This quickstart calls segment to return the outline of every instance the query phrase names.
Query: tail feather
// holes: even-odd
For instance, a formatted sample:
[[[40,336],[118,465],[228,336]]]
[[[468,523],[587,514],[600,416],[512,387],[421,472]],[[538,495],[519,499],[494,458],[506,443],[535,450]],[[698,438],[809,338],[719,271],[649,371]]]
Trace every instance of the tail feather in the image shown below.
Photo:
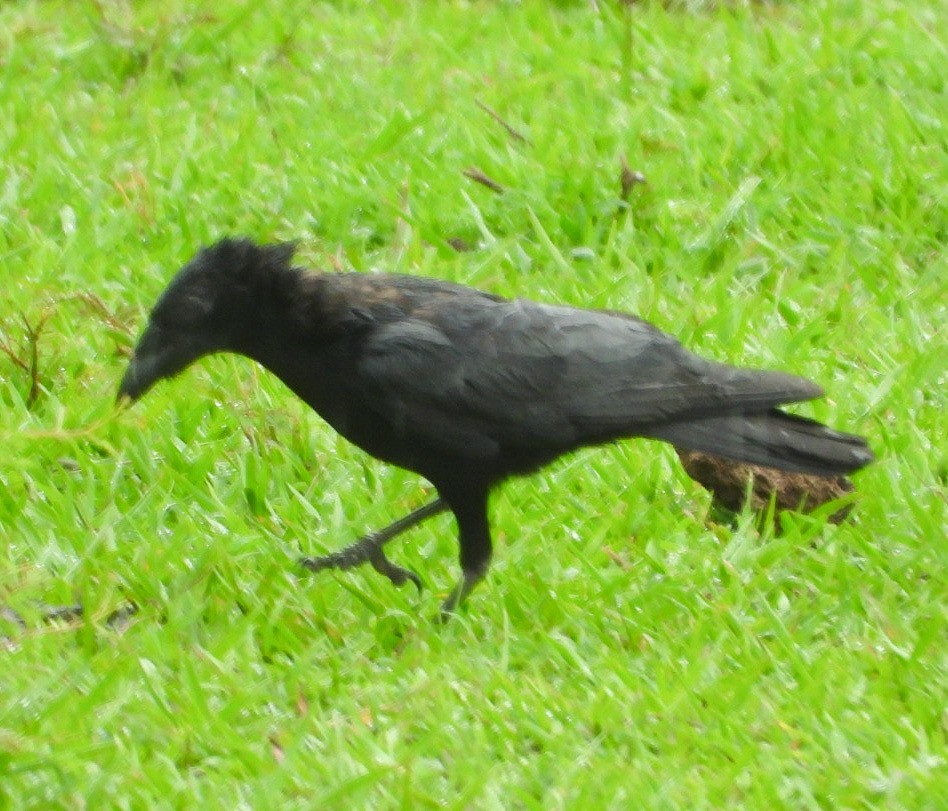
[[[764,413],[710,417],[658,426],[647,435],[690,450],[703,451],[739,461],[768,466],[788,471],[830,476],[847,474],[865,466],[875,458],[864,438],[834,430],[816,421],[772,409]]]

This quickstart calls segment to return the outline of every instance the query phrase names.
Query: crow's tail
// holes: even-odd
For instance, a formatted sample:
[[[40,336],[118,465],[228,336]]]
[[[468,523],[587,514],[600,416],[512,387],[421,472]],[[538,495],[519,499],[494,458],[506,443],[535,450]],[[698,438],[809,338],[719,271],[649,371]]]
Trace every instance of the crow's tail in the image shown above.
[[[774,409],[767,412],[710,417],[666,424],[645,432],[646,436],[668,441],[679,447],[715,454],[735,460],[772,467],[788,471],[830,476],[850,473],[868,464],[875,458],[863,438],[834,430],[818,422]]]

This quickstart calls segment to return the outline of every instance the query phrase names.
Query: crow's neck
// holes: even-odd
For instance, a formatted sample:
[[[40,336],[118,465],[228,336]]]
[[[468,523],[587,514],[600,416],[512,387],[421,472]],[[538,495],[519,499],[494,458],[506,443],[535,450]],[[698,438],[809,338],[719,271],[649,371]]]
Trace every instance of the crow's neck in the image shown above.
[[[340,352],[339,341],[346,342],[352,333],[352,324],[347,323],[346,309],[339,306],[338,296],[333,283],[335,275],[314,274],[288,268],[281,275],[278,283],[260,295],[248,318],[248,322],[238,333],[232,350],[254,359],[273,373],[304,399],[315,396],[316,390],[327,376],[335,376],[333,366],[346,352]]]

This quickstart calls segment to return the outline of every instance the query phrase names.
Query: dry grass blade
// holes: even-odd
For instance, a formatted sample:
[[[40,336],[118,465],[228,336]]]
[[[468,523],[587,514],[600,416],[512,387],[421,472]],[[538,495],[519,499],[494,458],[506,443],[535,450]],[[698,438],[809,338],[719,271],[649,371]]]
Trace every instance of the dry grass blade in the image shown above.
[[[506,191],[502,185],[488,176],[482,171],[474,167],[470,167],[463,171],[464,175],[477,183],[486,187],[497,194],[502,194]]]
[[[514,127],[489,106],[479,100],[475,100],[476,105],[485,112],[505,129],[508,134],[515,140],[521,143],[527,144],[531,143],[529,139]]]

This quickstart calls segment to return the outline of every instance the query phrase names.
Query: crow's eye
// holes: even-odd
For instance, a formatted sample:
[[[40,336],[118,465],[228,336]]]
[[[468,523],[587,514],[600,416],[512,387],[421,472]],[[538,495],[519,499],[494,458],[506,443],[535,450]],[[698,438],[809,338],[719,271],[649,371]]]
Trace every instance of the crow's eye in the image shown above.
[[[183,300],[180,312],[180,317],[183,322],[190,323],[202,322],[213,310],[213,302],[211,297],[202,295],[198,290],[193,294],[189,295]]]
[[[210,297],[202,295],[200,291],[162,300],[151,312],[150,319],[156,326],[166,329],[190,329],[202,326],[213,310],[213,302]]]

